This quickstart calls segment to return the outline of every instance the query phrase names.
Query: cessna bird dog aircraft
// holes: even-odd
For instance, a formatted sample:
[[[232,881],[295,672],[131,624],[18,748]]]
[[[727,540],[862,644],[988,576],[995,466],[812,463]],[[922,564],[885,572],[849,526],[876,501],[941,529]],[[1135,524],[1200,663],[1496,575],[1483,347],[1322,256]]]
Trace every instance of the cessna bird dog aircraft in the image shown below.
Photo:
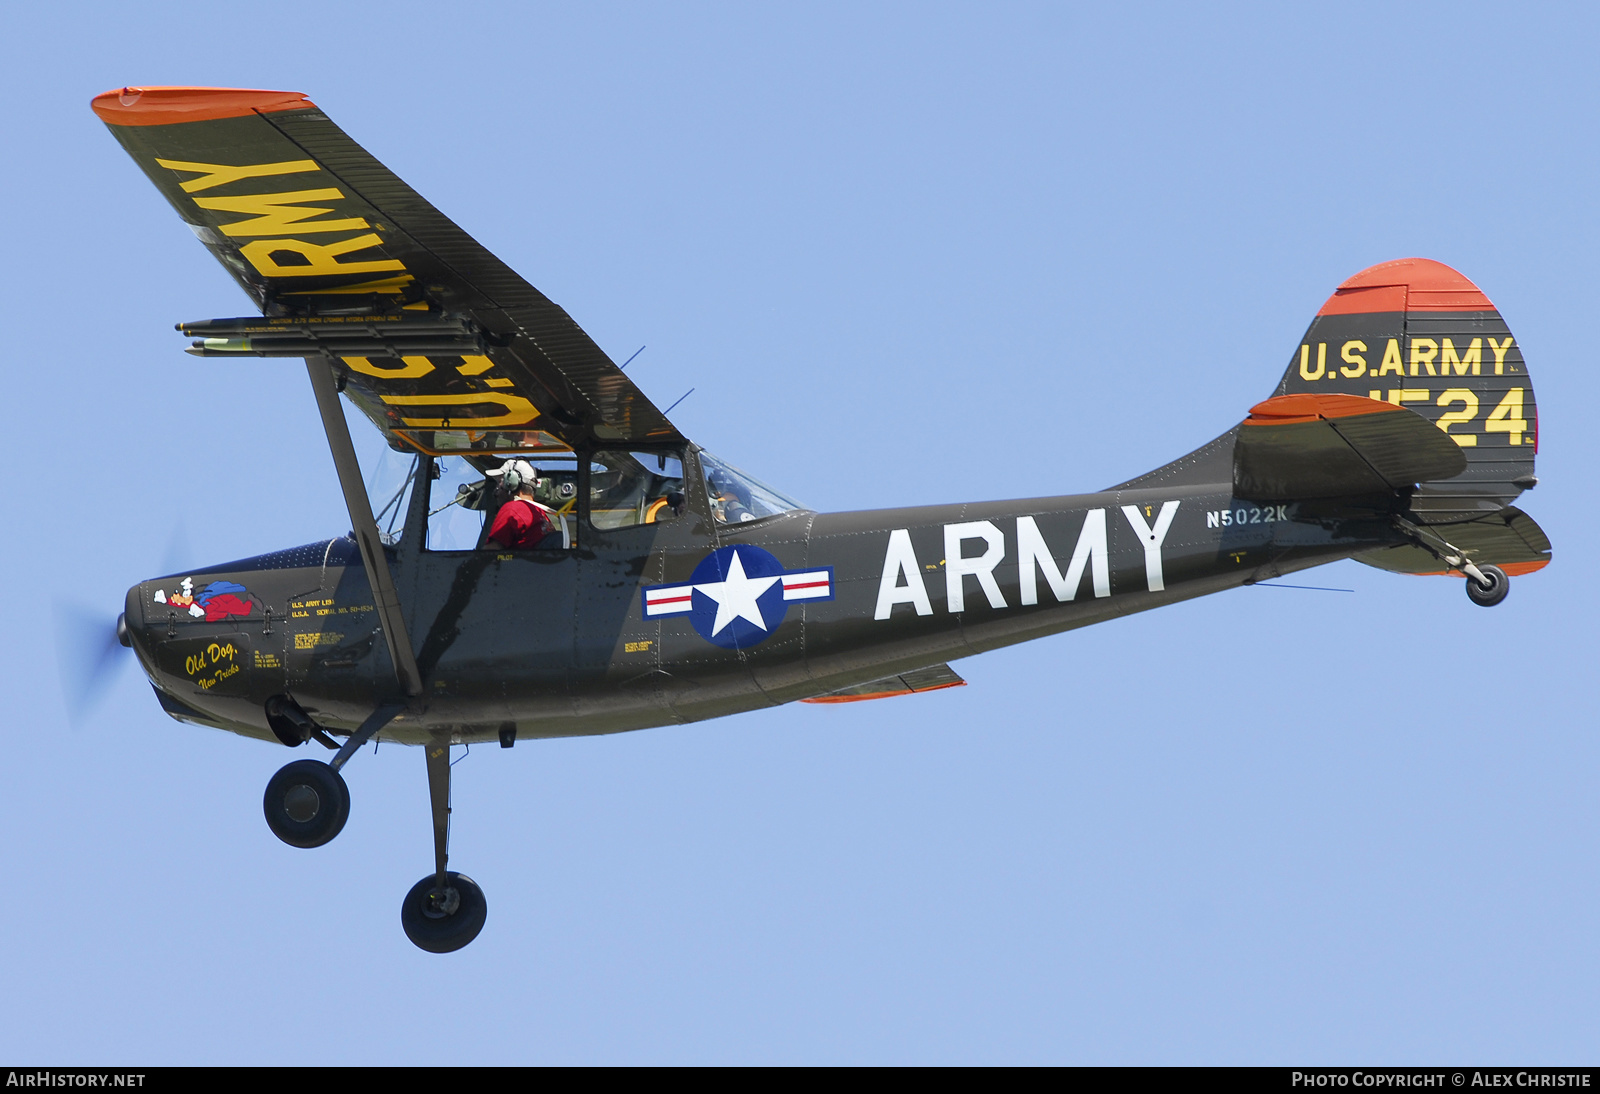
[[[716,717],[797,700],[824,703],[871,700],[960,685],[950,660],[1347,558],[1399,573],[1458,575],[1475,604],[1504,600],[1509,578],[1547,565],[1550,542],[1513,501],[1535,484],[1538,414],[1523,355],[1493,303],[1468,280],[1441,263],[1412,258],[1371,267],[1342,284],[1317,313],[1273,393],[1217,439],[1161,468],[1093,494],[835,514],[816,513],[686,439],[569,316],[418,195],[296,92],[128,86],[93,99],[96,115],[263,314],[178,324],[200,358],[303,357],[350,517],[350,535],[141,582],[129,590],[118,626],[172,717],[296,748],[312,739],[336,753],[330,762],[296,759],[269,780],[263,805],[271,831],[295,847],[320,847],[341,832],[351,804],[342,769],[373,738],[423,746],[432,806],[435,868],[404,897],[401,924],[416,946],[443,953],[468,945],[486,922],[485,895],[471,879],[446,868],[451,744],[621,732]],[[386,456],[363,477],[340,402],[341,392],[384,436]]]

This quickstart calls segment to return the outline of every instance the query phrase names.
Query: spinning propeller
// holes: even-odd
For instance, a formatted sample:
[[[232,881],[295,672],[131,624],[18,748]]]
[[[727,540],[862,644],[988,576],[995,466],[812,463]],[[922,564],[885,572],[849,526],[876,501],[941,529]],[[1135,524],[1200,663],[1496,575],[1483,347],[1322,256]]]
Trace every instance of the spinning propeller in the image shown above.
[[[68,721],[74,729],[80,728],[93,709],[115,685],[124,667],[132,660],[131,644],[122,613],[59,600],[54,606],[58,669]],[[191,553],[184,526],[180,523],[173,528],[162,558],[161,574],[174,573]]]

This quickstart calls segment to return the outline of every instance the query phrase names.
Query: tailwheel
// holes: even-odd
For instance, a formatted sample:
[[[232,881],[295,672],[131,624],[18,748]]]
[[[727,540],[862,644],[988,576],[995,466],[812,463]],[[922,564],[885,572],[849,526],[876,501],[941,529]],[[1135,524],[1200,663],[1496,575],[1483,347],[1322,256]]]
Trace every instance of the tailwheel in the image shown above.
[[[268,826],[277,837],[292,846],[310,848],[328,843],[339,834],[348,819],[350,804],[349,791],[340,773],[330,765],[313,759],[293,761],[278,771],[268,783],[264,797],[264,812]]]
[[[1472,602],[1480,606],[1491,607],[1500,604],[1509,593],[1509,578],[1500,568],[1493,565],[1486,564],[1475,567],[1484,580],[1480,582],[1474,575],[1466,577],[1466,591]]]
[[[486,920],[486,900],[482,891],[473,880],[451,870],[442,889],[438,883],[438,875],[431,873],[414,885],[406,897],[402,909],[402,926],[408,938],[421,949],[435,953],[447,953],[463,948],[477,937]]]

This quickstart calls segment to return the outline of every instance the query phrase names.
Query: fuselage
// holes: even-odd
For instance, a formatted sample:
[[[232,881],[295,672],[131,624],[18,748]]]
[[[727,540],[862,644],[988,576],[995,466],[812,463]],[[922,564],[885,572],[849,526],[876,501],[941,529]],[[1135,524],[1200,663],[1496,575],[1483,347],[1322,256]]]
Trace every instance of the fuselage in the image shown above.
[[[1065,497],[825,514],[801,510],[739,525],[718,525],[700,505],[688,505],[680,519],[607,531],[585,528],[570,551],[426,551],[410,532],[388,551],[425,691],[382,737],[415,744],[444,734],[461,741],[492,740],[508,726],[522,739],[617,732],[720,716],[806,698],[1343,558],[1398,541],[1382,505],[1247,502],[1219,485],[1129,490]],[[368,581],[354,542],[341,538],[147,582],[128,590],[127,629],[165,709],[179,718],[272,740],[262,704],[286,694],[332,733],[351,731],[378,703],[399,697]],[[750,578],[741,619],[732,574],[708,588],[703,565],[713,553],[725,562],[738,555],[752,574],[762,558],[796,587]]]

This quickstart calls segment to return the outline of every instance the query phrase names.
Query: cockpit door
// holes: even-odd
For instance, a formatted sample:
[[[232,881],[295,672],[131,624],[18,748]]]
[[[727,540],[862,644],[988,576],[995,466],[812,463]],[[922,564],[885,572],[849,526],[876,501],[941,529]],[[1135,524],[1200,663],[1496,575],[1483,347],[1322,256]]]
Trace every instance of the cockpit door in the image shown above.
[[[536,736],[539,720],[570,720],[572,707],[568,693],[573,662],[573,624],[578,565],[573,551],[557,546],[530,550],[498,550],[480,546],[488,510],[451,511],[461,485],[444,469],[433,478],[434,458],[420,460],[430,489],[415,493],[399,553],[400,585],[431,717],[442,720],[458,719],[466,730],[515,723],[521,735]],[[447,513],[452,517],[447,526],[437,519]],[[481,484],[482,474],[469,476]]]

